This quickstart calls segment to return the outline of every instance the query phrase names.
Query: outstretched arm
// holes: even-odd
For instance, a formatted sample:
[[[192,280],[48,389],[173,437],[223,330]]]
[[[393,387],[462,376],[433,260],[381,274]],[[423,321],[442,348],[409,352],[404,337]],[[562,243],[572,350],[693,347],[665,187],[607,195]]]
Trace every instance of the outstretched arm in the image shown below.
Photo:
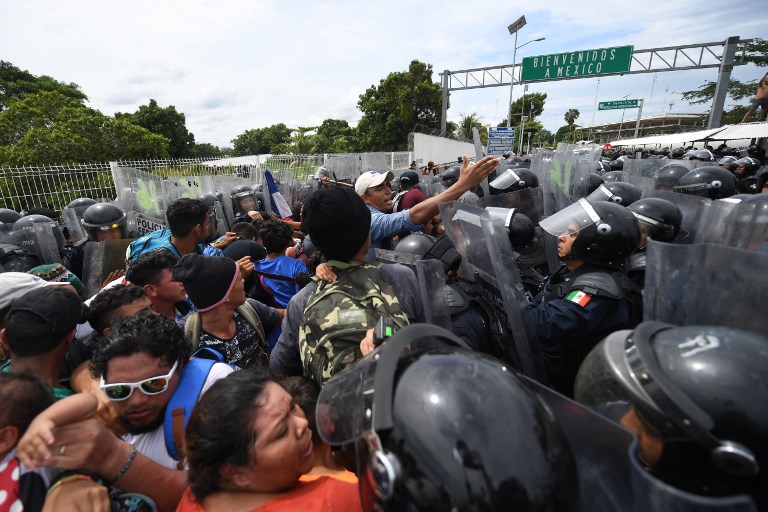
[[[57,427],[87,419],[94,415],[98,407],[98,399],[91,393],[79,393],[58,401],[39,414],[32,422],[18,445],[18,456],[28,467],[33,468],[47,461],[51,456],[50,447],[54,444],[55,438],[54,432]],[[65,447],[60,447],[60,450],[65,450]]]
[[[487,156],[477,162],[473,165],[469,165],[469,159],[465,154],[463,161],[458,181],[448,189],[436,196],[430,197],[419,203],[409,210],[411,222],[415,224],[424,224],[439,213],[438,203],[456,200],[467,191],[478,185],[489,175],[495,170],[498,165],[500,160],[491,156]]]

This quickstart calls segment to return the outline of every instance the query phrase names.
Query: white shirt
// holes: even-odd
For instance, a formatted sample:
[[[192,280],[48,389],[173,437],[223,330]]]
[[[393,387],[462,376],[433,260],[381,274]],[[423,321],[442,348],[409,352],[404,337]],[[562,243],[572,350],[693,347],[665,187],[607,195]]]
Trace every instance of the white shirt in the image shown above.
[[[135,435],[130,434],[123,436],[123,440],[133,445],[136,450],[155,462],[165,467],[172,469],[177,469],[177,461],[172,458],[166,450],[164,430],[164,425],[162,424],[151,432]],[[222,363],[215,363],[212,367],[206,379],[198,399],[209,389],[214,382],[224,378],[235,371],[229,365]]]

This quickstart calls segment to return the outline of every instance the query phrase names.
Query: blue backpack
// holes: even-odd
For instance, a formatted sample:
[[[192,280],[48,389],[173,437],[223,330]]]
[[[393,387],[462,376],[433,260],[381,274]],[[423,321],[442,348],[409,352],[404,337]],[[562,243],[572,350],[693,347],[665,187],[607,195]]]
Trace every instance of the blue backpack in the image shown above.
[[[169,229],[164,228],[159,230],[153,231],[139,238],[130,244],[127,256],[129,264],[133,263],[138,257],[147,252],[162,248],[166,249],[176,256],[180,258],[180,254],[170,241],[171,233]]]
[[[166,449],[169,455],[178,462],[178,469],[183,469],[186,454],[185,433],[189,418],[200,395],[203,387],[214,364],[225,361],[224,356],[216,350],[206,347],[195,352],[182,370],[180,381],[166,407],[164,421],[164,433]]]

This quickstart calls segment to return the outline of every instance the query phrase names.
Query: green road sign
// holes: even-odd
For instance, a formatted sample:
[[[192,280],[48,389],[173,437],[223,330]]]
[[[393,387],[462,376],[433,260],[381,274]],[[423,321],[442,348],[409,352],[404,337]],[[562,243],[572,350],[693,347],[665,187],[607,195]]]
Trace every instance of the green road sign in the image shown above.
[[[639,100],[635,99],[631,100],[622,100],[599,102],[598,110],[609,110],[618,109],[637,108],[639,104]]]
[[[623,73],[628,72],[630,68],[633,46],[622,46],[620,47],[606,48],[528,57],[523,59],[521,78],[521,82],[556,80]]]

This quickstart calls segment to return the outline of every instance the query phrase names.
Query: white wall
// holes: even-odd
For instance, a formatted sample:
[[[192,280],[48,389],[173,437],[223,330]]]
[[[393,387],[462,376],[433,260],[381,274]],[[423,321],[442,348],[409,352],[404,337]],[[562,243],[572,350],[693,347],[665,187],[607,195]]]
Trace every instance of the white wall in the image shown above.
[[[470,143],[462,142],[442,137],[433,136],[420,133],[412,133],[412,147],[413,157],[419,167],[426,166],[428,161],[432,161],[438,164],[456,162],[459,156],[466,155],[473,158],[475,157],[475,152],[474,145]]]

